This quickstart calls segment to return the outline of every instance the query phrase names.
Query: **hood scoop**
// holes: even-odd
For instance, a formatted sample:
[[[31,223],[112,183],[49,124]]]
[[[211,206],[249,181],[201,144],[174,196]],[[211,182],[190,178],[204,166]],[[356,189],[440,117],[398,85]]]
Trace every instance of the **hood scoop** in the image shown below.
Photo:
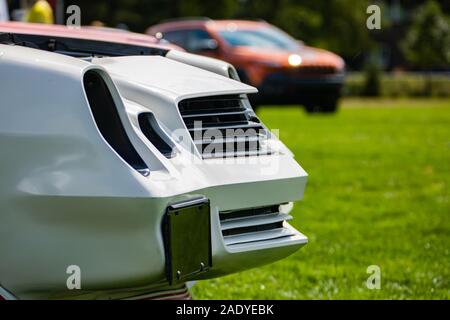
[[[139,85],[169,92],[176,96],[203,95],[214,93],[216,94],[251,93],[258,92],[255,88],[217,74],[163,57],[159,56],[131,56],[127,57],[101,58],[92,59],[92,63],[103,66],[112,76],[116,80],[122,80]]]

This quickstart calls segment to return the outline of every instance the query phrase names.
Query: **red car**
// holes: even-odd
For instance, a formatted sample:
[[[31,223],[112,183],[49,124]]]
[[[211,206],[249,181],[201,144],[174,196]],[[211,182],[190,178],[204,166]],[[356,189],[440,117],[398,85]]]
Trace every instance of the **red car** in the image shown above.
[[[86,27],[76,28],[71,28],[61,25],[53,25],[32,23],[14,22],[0,22],[0,33],[12,33],[18,35],[30,35],[41,36],[43,35],[63,38],[67,37],[79,39],[99,41],[105,41],[120,44],[134,45],[148,48],[163,49],[175,49],[184,51],[183,49],[177,46],[148,35],[124,31],[115,29]]]
[[[165,39],[182,47],[188,51],[227,61],[236,67],[242,81],[258,88],[260,93],[253,97],[253,104],[303,104],[308,111],[334,112],[336,109],[344,79],[344,71],[345,65],[343,59],[335,54],[325,50],[310,47],[295,39],[281,30],[265,22],[257,21],[225,20],[214,20],[206,19],[181,20],[169,22],[153,26],[148,29],[147,33],[161,39]]]

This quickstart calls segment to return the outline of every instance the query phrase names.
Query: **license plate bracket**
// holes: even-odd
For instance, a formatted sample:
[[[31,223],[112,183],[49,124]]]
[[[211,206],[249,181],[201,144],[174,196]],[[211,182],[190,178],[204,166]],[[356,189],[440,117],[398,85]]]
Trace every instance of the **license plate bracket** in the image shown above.
[[[203,197],[196,199],[170,205],[167,209],[164,225],[165,244],[166,254],[166,275],[170,285],[195,279],[198,275],[208,271],[212,266],[211,230],[210,209],[209,199]]]

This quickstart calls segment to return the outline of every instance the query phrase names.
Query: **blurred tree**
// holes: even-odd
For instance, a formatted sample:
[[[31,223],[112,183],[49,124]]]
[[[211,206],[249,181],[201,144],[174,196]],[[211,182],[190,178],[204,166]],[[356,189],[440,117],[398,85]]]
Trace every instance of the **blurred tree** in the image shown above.
[[[369,63],[366,68],[365,71],[365,79],[364,86],[362,94],[365,96],[372,97],[376,97],[380,96],[381,92],[381,80],[382,72],[378,64],[373,63]]]
[[[448,67],[450,64],[450,20],[442,12],[439,3],[433,0],[429,0],[419,8],[417,12],[413,18],[412,23],[406,36],[401,46],[408,61],[412,64],[424,70],[431,70],[437,67]],[[432,95],[432,77],[429,75],[425,77],[425,85],[423,95],[428,96]]]
[[[365,0],[360,1],[348,0],[335,0],[331,1],[327,0],[271,0],[267,1],[251,0],[241,0],[242,5],[239,12],[239,17],[246,18],[261,18],[275,24],[292,35],[304,41],[308,44],[332,50],[346,56],[350,57],[367,49],[371,43],[368,31],[365,27],[365,22],[367,17],[366,10],[369,2]]]
[[[207,16],[213,18],[218,18],[231,17],[235,15],[239,7],[239,2],[235,0],[220,0],[212,1],[192,0],[188,1],[176,0],[108,0],[110,1],[102,0],[97,1],[85,0],[72,0],[70,4],[78,4],[82,9],[82,23],[86,25],[95,20],[103,21],[109,26],[113,27],[120,23],[126,23],[132,31],[143,32],[151,25],[168,19],[186,16]]]
[[[405,39],[402,44],[402,48],[406,58],[412,64],[424,69],[429,69],[435,67],[449,66],[450,62],[450,25],[449,18],[442,13],[439,3],[433,0],[430,0],[417,9],[417,10]]]
[[[239,1],[231,0],[217,0],[213,1],[197,0],[192,0],[188,1],[181,1],[179,5],[179,16],[198,17],[208,17],[214,19],[219,19],[225,17],[231,17],[235,16],[237,11],[239,7]]]
[[[119,24],[126,24],[131,31],[144,32],[150,26],[165,20],[180,17],[207,16],[216,19],[238,18],[243,19],[262,19],[274,24],[309,45],[331,50],[343,56],[349,65],[358,68],[365,64],[366,57],[370,56],[377,42],[387,46],[387,52],[391,52],[400,41],[395,37],[402,37],[409,14],[423,4],[427,0],[416,0],[402,1],[399,8],[400,0],[379,0],[375,2],[382,7],[382,30],[372,31],[366,29],[367,7],[374,1],[364,0],[254,0],[217,0],[213,1],[195,0],[66,0],[66,4],[78,4],[82,10],[82,24],[89,24],[95,20],[99,20],[111,27],[115,27]],[[421,41],[429,36],[420,36],[423,21],[430,21],[431,27],[427,26],[427,33],[443,34],[442,27],[449,24],[443,24],[442,12],[438,10],[440,19],[419,19],[412,28],[411,34],[407,38],[405,49],[408,53],[409,61],[413,64],[425,60],[415,57],[423,54],[412,48],[417,39]],[[398,10],[402,11],[402,18],[397,29],[393,28],[389,18],[389,9],[393,4],[397,4]],[[443,45],[445,37],[429,49],[423,49],[430,46],[427,39],[424,46],[418,45],[424,51],[428,50],[436,52],[435,48],[449,52],[448,47]],[[442,8],[450,11],[450,0],[441,1]],[[402,50],[396,50],[398,58],[395,63],[403,63]]]
[[[332,50],[347,56],[354,55],[356,51],[364,51],[371,42],[365,25],[367,1],[339,0],[330,1],[326,0],[217,0],[213,1],[195,0],[100,0],[96,1],[86,0],[72,0],[70,4],[78,4],[82,9],[82,24],[89,24],[95,20],[99,20],[112,27],[120,23],[125,23],[134,31],[143,32],[151,25],[167,19],[188,16],[206,16],[217,19],[232,18],[241,18],[262,19],[275,24],[294,36],[309,44]]]

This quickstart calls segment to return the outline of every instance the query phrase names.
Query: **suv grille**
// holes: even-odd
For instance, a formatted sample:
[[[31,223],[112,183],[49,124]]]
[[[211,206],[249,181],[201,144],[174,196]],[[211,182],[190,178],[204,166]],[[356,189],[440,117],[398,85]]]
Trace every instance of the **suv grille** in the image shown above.
[[[332,74],[336,73],[336,71],[335,67],[331,66],[301,66],[298,70],[299,73],[302,74],[310,74],[314,75],[321,74]]]
[[[297,234],[291,229],[285,228],[283,222],[293,219],[291,215],[280,212],[280,205],[274,205],[270,206],[233,211],[219,212],[221,229],[225,244],[230,247],[236,247],[250,243],[262,241],[268,241],[293,236]]]
[[[246,107],[244,103],[245,96],[237,95],[223,95],[221,96],[216,96],[187,99],[180,102],[178,107],[185,124],[197,148],[204,158],[219,158],[263,155],[272,154],[265,146],[265,140],[268,136],[267,131],[251,109]]]

